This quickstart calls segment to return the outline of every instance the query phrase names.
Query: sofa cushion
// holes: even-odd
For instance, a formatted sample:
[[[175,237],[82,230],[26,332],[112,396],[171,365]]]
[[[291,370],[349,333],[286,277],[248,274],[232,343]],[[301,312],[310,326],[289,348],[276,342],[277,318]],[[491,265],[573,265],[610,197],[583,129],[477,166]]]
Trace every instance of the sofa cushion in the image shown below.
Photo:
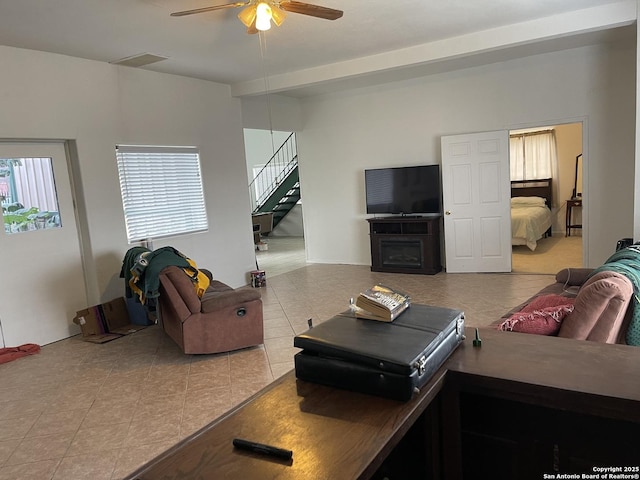
[[[247,303],[261,298],[260,290],[253,288],[243,287],[236,289],[228,289],[215,291],[210,288],[203,296],[201,309],[203,313],[213,312],[228,307],[239,307]]]
[[[633,294],[633,286],[627,277],[619,273],[611,271],[601,271],[589,278],[580,289],[575,299],[573,312],[564,319],[558,333],[559,337],[570,338],[608,343],[616,343],[618,339],[628,306]]]
[[[544,335],[556,335],[560,329],[561,324],[565,317],[573,311],[573,305],[569,303],[570,299],[564,298],[565,303],[536,309],[535,310],[518,312],[514,314],[502,322],[499,326],[499,330]]]
[[[593,273],[594,269],[592,268],[565,268],[557,272],[556,277],[556,281],[566,287],[575,286],[581,286],[588,280],[589,276]]]
[[[209,287],[205,293],[210,292],[216,292],[231,291],[234,289],[233,288],[222,282],[218,280],[212,280]]]
[[[187,274],[181,268],[174,266],[168,266],[162,270],[159,277],[161,282],[164,286],[166,291],[172,296],[172,302],[177,303],[179,298],[189,310],[190,312],[195,313],[200,311],[201,305],[200,298],[196,295],[194,284]],[[174,288],[166,288],[169,284]]]

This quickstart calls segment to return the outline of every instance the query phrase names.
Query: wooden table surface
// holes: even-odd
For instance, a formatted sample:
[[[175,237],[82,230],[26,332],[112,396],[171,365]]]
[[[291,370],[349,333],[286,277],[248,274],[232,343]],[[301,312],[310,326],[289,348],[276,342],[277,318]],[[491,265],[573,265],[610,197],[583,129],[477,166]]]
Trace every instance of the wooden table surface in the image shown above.
[[[293,372],[288,373],[247,401],[139,469],[127,478],[140,480],[171,479],[360,479],[369,478],[445,385],[453,385],[452,390],[468,389],[564,409],[573,409],[610,418],[621,418],[640,424],[640,348],[626,346],[608,345],[550,337],[481,330],[482,347],[471,347],[471,334],[418,395],[406,403],[341,390],[296,380]],[[236,437],[293,450],[293,460],[284,461],[234,449],[231,442]]]
[[[158,479],[305,479],[367,478],[371,475],[441,389],[446,370],[441,369],[418,396],[407,403],[335,389],[297,380],[292,371],[285,375],[254,397],[161,455],[128,478],[145,480]],[[289,462],[235,449],[231,443],[235,437],[293,450],[293,459]]]

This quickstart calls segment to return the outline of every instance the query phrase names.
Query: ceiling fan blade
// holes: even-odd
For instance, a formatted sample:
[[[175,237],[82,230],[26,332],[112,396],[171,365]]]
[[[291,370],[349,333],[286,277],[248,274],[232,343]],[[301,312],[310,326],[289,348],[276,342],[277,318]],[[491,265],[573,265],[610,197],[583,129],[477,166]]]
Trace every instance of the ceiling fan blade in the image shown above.
[[[169,15],[173,16],[183,16],[195,14],[208,12],[221,9],[231,8],[242,7],[249,4],[251,2],[247,1],[245,2],[238,2],[227,4],[212,6],[189,10],[184,11],[174,12]]]
[[[292,0],[282,0],[279,5],[282,9],[288,12],[297,13],[330,20],[335,20],[343,16],[343,11],[329,8]]]

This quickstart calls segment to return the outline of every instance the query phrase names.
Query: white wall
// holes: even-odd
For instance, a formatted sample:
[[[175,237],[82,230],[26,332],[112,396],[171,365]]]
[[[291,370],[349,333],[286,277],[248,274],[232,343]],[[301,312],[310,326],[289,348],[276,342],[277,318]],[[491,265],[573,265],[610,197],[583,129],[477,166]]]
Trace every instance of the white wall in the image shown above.
[[[304,237],[304,229],[303,206],[301,201],[292,208],[287,214],[278,224],[269,235],[269,237]]]
[[[243,127],[249,129],[256,129],[280,131],[299,131],[303,128],[300,104],[297,99],[275,94],[257,96],[242,98],[242,109]]]
[[[253,168],[259,165],[264,166],[278,149],[287,139],[291,134],[291,132],[274,131],[258,129],[250,129],[244,128],[244,135],[245,154],[247,166],[247,172],[249,181],[253,181]]]
[[[585,155],[585,223],[588,228],[587,247],[587,265],[599,265],[614,251],[616,239],[631,236],[633,227],[635,116],[635,76],[636,52],[633,44],[587,47],[535,56],[375,87],[357,89],[303,100],[302,108],[304,129],[298,135],[301,183],[304,190],[305,235],[308,261],[325,263],[370,264],[370,251],[364,201],[364,168],[440,163],[440,136],[471,132],[523,128],[532,126],[584,121]],[[326,194],[329,185],[334,195]]]
[[[582,135],[582,126],[580,123],[556,125],[555,128],[556,138],[557,144],[559,179],[558,185],[559,189],[557,202],[558,208],[555,215],[553,227],[553,232],[563,236],[566,232],[566,201],[572,197],[576,171],[576,156],[582,153],[583,148]],[[572,224],[580,224],[582,220],[582,212],[580,208],[572,210]],[[581,234],[581,230],[572,230],[571,234]],[[578,192],[583,192],[579,184]],[[581,172],[578,176],[580,179]]]
[[[230,97],[229,86],[214,83],[45,53],[0,46],[0,63],[4,67],[0,89],[0,135],[4,138],[39,139],[69,139],[77,149],[76,175],[81,182],[80,211],[86,211],[85,241],[87,249],[92,255],[86,263],[89,282],[89,302],[96,303],[124,294],[124,285],[118,277],[124,253],[128,250],[114,152],[115,144],[122,143],[172,145],[194,145],[200,148],[204,184],[210,228],[208,233],[155,242],[154,247],[172,245],[196,261],[198,265],[211,269],[216,277],[234,286],[248,283],[248,273],[255,267],[243,142],[240,100]]]

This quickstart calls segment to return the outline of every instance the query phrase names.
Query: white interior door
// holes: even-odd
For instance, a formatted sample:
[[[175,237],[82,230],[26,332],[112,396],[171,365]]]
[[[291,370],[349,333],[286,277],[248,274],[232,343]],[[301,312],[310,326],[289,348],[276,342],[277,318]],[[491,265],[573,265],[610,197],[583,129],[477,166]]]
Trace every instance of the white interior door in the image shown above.
[[[473,272],[511,272],[510,182],[509,171],[509,144],[508,131],[495,131],[442,137],[443,199],[446,271],[450,273]]]
[[[0,319],[4,346],[11,347],[29,343],[44,345],[79,333],[78,327],[72,323],[75,312],[87,306],[80,248],[64,143],[0,143],[0,195],[3,213],[3,228],[0,234],[0,259],[3,274],[0,289]]]

